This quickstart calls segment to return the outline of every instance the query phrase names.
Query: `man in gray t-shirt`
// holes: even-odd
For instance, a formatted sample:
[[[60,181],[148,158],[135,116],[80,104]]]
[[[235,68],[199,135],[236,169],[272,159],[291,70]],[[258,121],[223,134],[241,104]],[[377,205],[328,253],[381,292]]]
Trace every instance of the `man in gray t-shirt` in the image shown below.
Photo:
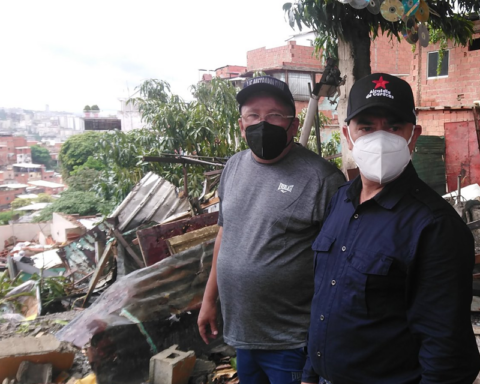
[[[297,133],[299,121],[295,116],[295,105],[287,84],[273,77],[263,76],[247,80],[244,87],[237,95],[241,114],[239,122],[243,138],[247,140],[250,149],[236,154],[229,160],[222,176],[219,189],[220,205],[219,223],[220,228],[215,244],[212,267],[198,320],[200,334],[207,344],[208,339],[217,335],[216,314],[216,300],[220,297],[224,326],[224,340],[237,349],[237,368],[241,384],[273,383],[282,384],[299,382],[305,359],[303,351],[310,317],[310,305],[313,294],[313,252],[310,246],[320,229],[329,200],[345,180],[341,172],[321,157],[293,142]]]

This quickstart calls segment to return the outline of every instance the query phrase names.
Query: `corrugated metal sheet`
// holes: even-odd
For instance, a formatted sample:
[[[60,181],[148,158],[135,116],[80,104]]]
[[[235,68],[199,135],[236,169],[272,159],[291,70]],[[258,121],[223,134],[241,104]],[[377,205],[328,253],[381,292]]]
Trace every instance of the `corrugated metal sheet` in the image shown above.
[[[200,308],[206,283],[210,271],[213,254],[214,240],[210,241],[169,257],[149,267],[135,271],[117,281],[103,293],[93,305],[84,311],[56,335],[58,339],[71,342],[78,347],[83,347],[90,339],[94,335],[108,328],[131,324],[130,317],[122,314],[126,311],[140,322],[153,321],[159,319],[166,319],[173,315]]]
[[[412,158],[412,162],[419,176],[424,182],[441,195],[445,195],[446,189],[445,162],[445,138],[437,136],[420,136],[417,141],[415,148],[414,154]]]
[[[178,197],[175,186],[154,173],[150,172],[140,181],[110,217],[118,217],[119,222],[118,229],[122,232],[127,232],[132,229],[139,228],[144,223],[153,221],[159,223],[171,216],[189,210],[188,200]],[[79,271],[75,277],[80,278],[94,271],[96,265],[95,258],[95,242],[99,241],[105,244],[109,233],[113,229],[113,225],[105,221],[99,224],[77,240],[62,248],[57,252],[63,261],[69,265],[70,269]],[[135,233],[125,234],[130,241],[135,237]],[[126,273],[138,268],[138,265],[133,268],[126,268]],[[138,247],[131,245],[137,253]]]
[[[190,207],[187,198],[179,198],[176,188],[169,182],[150,171],[134,188],[110,217],[118,217],[120,231],[127,231],[137,227],[141,224],[147,221],[154,221],[160,223],[172,215],[189,210]]]
[[[99,241],[105,243],[107,239],[107,233],[110,231],[111,227],[107,222],[102,222],[90,230],[83,236],[77,240],[59,249],[58,254],[62,259],[70,268],[73,272],[76,270],[80,272],[76,275],[77,279],[82,277],[94,271],[96,266],[95,257],[95,242]]]

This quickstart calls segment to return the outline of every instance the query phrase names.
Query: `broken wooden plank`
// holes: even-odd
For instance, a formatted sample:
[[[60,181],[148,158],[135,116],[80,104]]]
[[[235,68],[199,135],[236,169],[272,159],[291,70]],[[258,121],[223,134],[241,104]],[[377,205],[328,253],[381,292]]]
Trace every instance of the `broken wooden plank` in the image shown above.
[[[478,229],[480,228],[480,220],[475,220],[477,221],[473,221],[469,223],[467,223],[468,228],[471,230]]]
[[[208,240],[215,239],[219,230],[219,226],[215,224],[216,225],[209,226],[193,231],[187,233],[182,235],[176,236],[166,240],[171,254],[175,254],[192,247],[203,243]]]
[[[85,307],[89,300],[103,271],[105,268],[109,259],[110,254],[112,246],[112,242],[109,242],[105,248],[104,252],[101,257],[99,261],[92,277],[90,281],[88,290],[83,303],[81,307]]]
[[[114,235],[117,239],[132,257],[139,267],[142,268],[147,265],[145,259],[143,263],[142,262],[135,252],[130,246],[118,229],[114,228],[113,233]]]

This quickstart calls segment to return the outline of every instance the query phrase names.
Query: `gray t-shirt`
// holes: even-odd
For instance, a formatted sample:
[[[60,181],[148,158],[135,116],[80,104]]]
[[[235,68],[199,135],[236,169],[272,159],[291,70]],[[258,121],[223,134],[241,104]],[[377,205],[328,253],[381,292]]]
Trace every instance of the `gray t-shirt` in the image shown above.
[[[223,227],[223,235],[217,261],[217,278],[224,325],[224,340],[235,348],[250,349],[291,349],[304,346],[309,323],[310,305],[313,294],[313,253],[311,245],[320,229],[328,203],[338,187],[345,182],[343,174],[335,167],[316,154],[299,145],[295,145],[288,155],[275,164],[262,164],[255,161],[249,149],[234,155],[228,162],[222,176],[219,189],[220,203],[219,225]]]

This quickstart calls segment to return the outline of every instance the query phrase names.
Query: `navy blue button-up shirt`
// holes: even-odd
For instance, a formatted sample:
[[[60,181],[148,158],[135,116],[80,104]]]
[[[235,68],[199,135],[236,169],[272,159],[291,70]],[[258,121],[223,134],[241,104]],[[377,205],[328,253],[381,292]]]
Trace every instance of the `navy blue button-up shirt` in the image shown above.
[[[474,241],[471,232],[454,209],[441,197],[420,180],[411,162],[399,178],[385,186],[383,190],[373,198],[359,205],[361,178],[342,186],[331,202],[328,216],[313,246],[315,253],[315,292],[312,305],[308,345],[308,357],[302,380],[306,382],[317,382],[319,375],[335,384],[363,383],[367,384],[446,383],[472,383],[480,368],[480,360],[470,320],[470,306],[472,295],[472,270],[474,263]]]

